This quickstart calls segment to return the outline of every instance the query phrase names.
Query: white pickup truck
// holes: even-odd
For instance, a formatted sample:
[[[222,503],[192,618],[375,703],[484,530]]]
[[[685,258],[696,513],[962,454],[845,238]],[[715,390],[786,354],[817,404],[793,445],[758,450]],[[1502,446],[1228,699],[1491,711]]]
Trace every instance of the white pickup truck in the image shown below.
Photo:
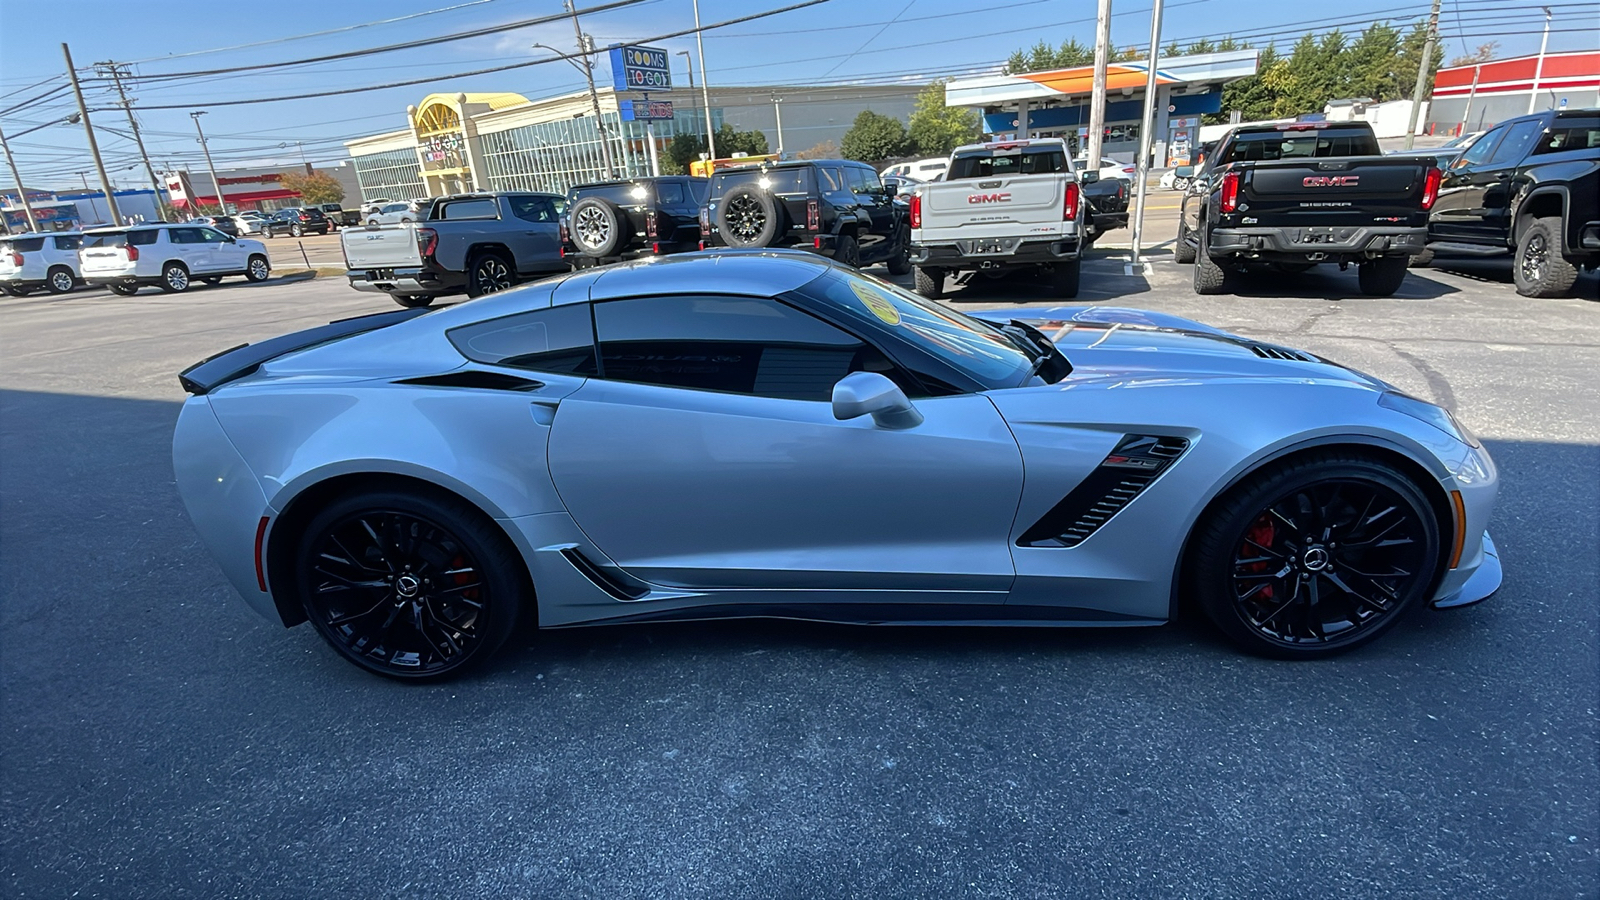
[[[1074,174],[1065,142],[1059,139],[1035,139],[969,145],[955,149],[944,181],[919,186],[910,201],[911,253],[917,293],[932,299],[943,297],[946,277],[973,272],[1000,274],[1009,268],[1030,267],[1050,272],[1056,294],[1070,299],[1078,294],[1087,205],[1079,182],[1094,180],[1095,173]]]

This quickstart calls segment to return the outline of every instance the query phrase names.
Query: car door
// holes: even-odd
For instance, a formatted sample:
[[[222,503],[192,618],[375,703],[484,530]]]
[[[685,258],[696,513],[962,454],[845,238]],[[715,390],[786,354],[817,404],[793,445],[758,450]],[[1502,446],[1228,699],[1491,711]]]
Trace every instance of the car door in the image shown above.
[[[568,268],[560,253],[559,216],[552,197],[537,195],[510,195],[505,200],[514,218],[504,224],[520,226],[514,248],[518,272],[525,274],[537,274],[552,271],[563,271]]]
[[[170,256],[181,260],[191,274],[200,274],[213,270],[213,256],[206,244],[200,227],[191,225],[170,228],[165,231],[170,248]]]
[[[1485,196],[1493,178],[1488,169],[1488,162],[1512,126],[1507,125],[1492,130],[1461,155],[1444,174],[1439,195],[1429,216],[1429,239],[1435,241],[1481,241]]]
[[[661,587],[790,595],[795,602],[932,602],[1003,603],[1014,575],[1007,539],[1022,486],[1021,452],[992,403],[978,393],[913,400],[925,421],[905,430],[880,427],[869,417],[838,421],[829,402],[832,385],[852,371],[878,370],[900,383],[913,382],[876,347],[857,336],[774,299],[736,296],[659,296],[594,303],[600,372],[560,404],[547,448],[553,482],[578,526],[614,564],[636,578]]]
[[[212,271],[227,272],[243,272],[246,268],[246,253],[237,243],[235,239],[216,229],[206,228],[201,230],[211,257],[209,264]]]
[[[896,220],[893,207],[893,198],[884,187],[876,172],[865,166],[849,166],[846,172],[862,221],[858,236],[863,262],[882,260],[888,256],[896,228]]]

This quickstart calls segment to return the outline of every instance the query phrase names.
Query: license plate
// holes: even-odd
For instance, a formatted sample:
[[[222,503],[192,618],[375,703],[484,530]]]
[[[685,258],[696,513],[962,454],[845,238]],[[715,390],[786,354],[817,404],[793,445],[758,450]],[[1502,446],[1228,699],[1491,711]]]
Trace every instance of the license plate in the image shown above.
[[[1335,234],[1330,230],[1318,230],[1306,229],[1301,232],[1299,238],[1299,243],[1333,243],[1335,240]]]
[[[973,255],[992,255],[1001,254],[1007,252],[1004,244],[999,241],[980,241],[973,242],[972,251]]]

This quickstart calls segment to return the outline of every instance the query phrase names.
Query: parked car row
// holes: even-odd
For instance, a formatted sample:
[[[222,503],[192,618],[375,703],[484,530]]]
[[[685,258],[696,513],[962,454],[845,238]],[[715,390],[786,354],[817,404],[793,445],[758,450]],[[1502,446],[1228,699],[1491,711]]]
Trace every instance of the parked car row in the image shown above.
[[[1357,266],[1362,293],[1388,297],[1401,286],[1407,266],[1427,265],[1436,255],[1510,256],[1517,293],[1532,297],[1562,296],[1572,289],[1580,269],[1600,268],[1600,109],[1549,110],[1511,119],[1486,132],[1461,136],[1454,147],[1381,156],[1370,125],[1363,122],[1243,126],[1230,130],[1198,168],[1182,167],[1173,171],[1193,181],[1184,197],[1175,246],[1176,261],[1194,264],[1193,288],[1202,295],[1228,291],[1233,275],[1261,268],[1297,274],[1325,262]]]
[[[82,285],[105,286],[117,294],[131,295],[144,286],[156,286],[169,293],[186,291],[195,281],[215,285],[227,277],[240,276],[256,283],[270,277],[271,265],[262,242],[234,237],[209,224],[190,223],[158,224],[77,232],[14,236],[0,240],[0,291],[11,296],[25,296],[40,288],[60,294]]]

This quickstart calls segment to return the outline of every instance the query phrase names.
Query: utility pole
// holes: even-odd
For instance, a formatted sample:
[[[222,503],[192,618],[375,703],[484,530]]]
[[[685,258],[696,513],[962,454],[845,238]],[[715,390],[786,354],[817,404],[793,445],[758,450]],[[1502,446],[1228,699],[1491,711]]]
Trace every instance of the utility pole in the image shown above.
[[[617,177],[603,119],[593,74],[593,63],[589,55],[593,50],[593,40],[582,32],[572,0],[564,0],[564,6],[571,15],[583,69],[588,85],[597,131],[600,138],[602,154],[607,178]]]
[[[1145,99],[1139,145],[1139,156],[1136,162],[1136,176],[1135,193],[1137,206],[1133,223],[1131,264],[1128,268],[1130,274],[1142,274],[1141,251],[1142,227],[1145,210],[1146,190],[1150,157],[1152,150],[1156,99],[1157,95],[1157,74],[1163,6],[1163,0],[1154,0],[1151,23],[1151,34]]]
[[[1534,113],[1538,98],[1538,94],[1547,48],[1549,31],[1552,13],[1550,7],[1546,6],[1543,9],[1545,16],[1545,23],[1538,61],[1530,95],[1530,100],[1527,113]]]
[[[697,48],[700,59],[702,97],[706,123],[707,137],[708,160],[716,159],[714,127],[712,121],[712,111],[709,101],[708,86],[709,82],[706,73],[705,57],[698,0],[693,0],[693,9],[696,33]]]
[[[120,213],[113,194],[113,189],[102,160],[79,82],[73,64],[68,45],[63,41],[62,47],[68,74],[76,100],[80,116],[86,132],[87,142],[105,193],[112,224],[122,225]]]
[[[1087,138],[1088,144],[1085,151],[1091,168],[1099,168],[1103,142],[1111,16],[1111,0],[1099,0],[1098,9],[1090,115]]]
[[[139,151],[145,170],[155,194],[155,201],[158,214],[161,207],[161,183],[156,176],[141,136],[139,125],[132,110],[131,103],[125,92],[121,77],[123,66],[111,61],[96,64],[97,70],[104,69],[108,71],[112,78],[122,106],[125,110],[135,142]]]
[[[1427,80],[1430,71],[1437,39],[1438,23],[1440,12],[1440,0],[1433,0],[1426,37],[1412,96],[1412,102],[1404,144],[1404,149],[1408,150],[1412,149],[1419,116],[1423,93],[1426,88]]]
[[[207,113],[203,111],[195,111],[190,114],[195,123],[200,142],[202,146],[209,172],[214,184],[219,215],[227,215],[226,204],[223,189],[211,158],[207,141],[200,124],[199,117]],[[191,205],[198,207],[198,198],[190,196]]]
[[[685,57],[688,71],[688,80],[691,108],[695,109],[698,117],[698,101],[695,96],[694,67],[693,58],[689,51],[678,51],[676,55],[681,55]],[[678,131],[674,126],[674,132]]]
[[[32,208],[26,194],[26,189],[23,183],[8,144],[5,139],[3,132],[0,132],[0,149],[4,150],[5,157],[18,190],[20,201],[22,205],[31,231],[38,232],[39,228]]]

